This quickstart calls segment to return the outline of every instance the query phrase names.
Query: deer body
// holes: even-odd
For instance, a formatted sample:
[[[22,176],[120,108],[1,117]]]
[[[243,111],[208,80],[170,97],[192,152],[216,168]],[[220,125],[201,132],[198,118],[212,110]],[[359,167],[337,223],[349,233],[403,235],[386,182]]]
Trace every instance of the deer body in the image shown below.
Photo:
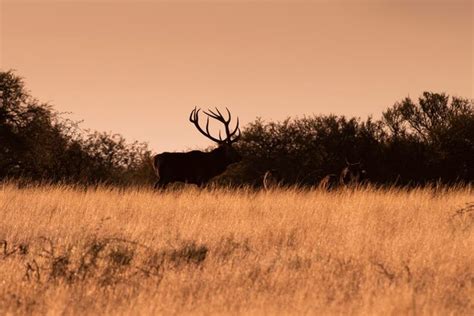
[[[231,120],[231,116],[228,109],[228,119],[224,119],[221,113],[216,109],[217,113],[210,111],[210,113],[204,112],[208,117],[205,131],[199,126],[198,119],[199,110],[195,108],[191,113],[190,120],[203,135],[216,142],[220,146],[209,152],[205,152],[196,150],[188,152],[166,152],[156,155],[153,160],[153,165],[155,172],[159,179],[155,184],[155,188],[165,188],[169,183],[176,182],[182,182],[194,184],[201,186],[205,184],[214,177],[224,172],[229,165],[242,159],[232,145],[240,136],[240,131],[237,119],[237,125],[232,133],[229,129],[229,124]],[[209,130],[209,117],[213,118],[223,123],[225,127],[226,139],[222,140],[219,133],[219,139],[211,136]]]
[[[224,172],[229,165],[240,160],[238,154],[227,156],[225,148],[219,147],[210,152],[194,151],[182,153],[171,153],[167,152],[159,154],[154,157],[153,165],[156,173],[159,178],[158,182],[155,184],[155,188],[164,187],[168,184],[174,182],[182,182],[194,184],[201,186],[208,182],[212,178]]]

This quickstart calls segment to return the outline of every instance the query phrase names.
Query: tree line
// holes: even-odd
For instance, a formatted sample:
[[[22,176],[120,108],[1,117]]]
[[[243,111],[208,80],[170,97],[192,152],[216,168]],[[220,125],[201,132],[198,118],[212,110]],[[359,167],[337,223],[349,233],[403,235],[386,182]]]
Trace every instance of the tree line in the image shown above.
[[[129,143],[120,135],[94,131],[81,130],[78,122],[65,118],[48,104],[40,102],[31,96],[25,86],[23,79],[12,72],[0,72],[0,91],[1,95],[0,114],[0,179],[25,179],[33,181],[90,184],[98,183],[122,185],[135,184],[142,184],[153,181],[153,172],[149,162],[151,153],[146,144],[137,142]]]
[[[328,115],[316,115],[276,122],[267,122],[259,118],[242,129],[242,138],[235,145],[243,157],[241,162],[232,166],[226,173],[216,179],[217,183],[260,186],[266,174],[282,185],[318,185],[323,179],[339,177],[342,171],[349,165],[358,167],[360,181],[378,184],[421,185],[437,182],[446,184],[472,183],[474,179],[474,101],[460,97],[451,97],[443,93],[425,92],[416,100],[406,98],[390,106],[379,119],[348,118],[344,116]],[[71,121],[56,111],[51,106],[32,97],[26,88],[23,79],[11,71],[0,72],[0,179],[24,179],[39,181],[88,184],[101,183],[117,185],[151,185],[155,178],[151,165],[152,152],[144,142],[127,143],[122,135],[82,130],[78,122]]]

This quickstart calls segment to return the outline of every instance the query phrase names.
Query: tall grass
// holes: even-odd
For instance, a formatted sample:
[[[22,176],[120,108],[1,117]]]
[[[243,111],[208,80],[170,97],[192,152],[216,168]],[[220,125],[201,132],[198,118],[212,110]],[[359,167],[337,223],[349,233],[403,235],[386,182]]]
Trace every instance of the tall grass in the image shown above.
[[[0,185],[0,314],[158,314],[181,313],[212,314],[232,313],[255,314],[440,314],[473,315],[474,309],[474,194],[471,188],[401,190],[364,188],[338,191],[283,189],[265,191],[185,188],[181,190],[157,193],[147,189],[115,189],[104,187],[85,189],[62,186],[17,187],[12,183]]]

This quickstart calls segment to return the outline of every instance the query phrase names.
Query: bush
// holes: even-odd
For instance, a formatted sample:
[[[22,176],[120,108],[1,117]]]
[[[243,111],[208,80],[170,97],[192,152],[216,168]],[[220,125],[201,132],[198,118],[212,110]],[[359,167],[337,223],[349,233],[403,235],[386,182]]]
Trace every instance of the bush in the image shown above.
[[[35,181],[78,183],[141,184],[152,182],[152,176],[150,159],[151,153],[147,148],[146,144],[137,142],[129,144],[119,135],[94,132],[84,132],[78,127],[78,123],[64,118],[47,104],[41,103],[32,97],[26,89],[23,80],[12,72],[0,72],[0,89],[1,93],[0,116],[0,179],[11,178],[25,178]]]
[[[354,165],[358,165],[357,178],[379,184],[422,185],[435,182],[451,184],[459,182],[468,183],[474,181],[474,111],[473,102],[466,99],[453,97],[449,103],[449,95],[425,92],[416,105],[410,98],[396,103],[385,112],[381,120],[350,118],[335,115],[306,117],[299,119],[287,119],[281,122],[265,122],[259,119],[248,125],[244,132],[239,148],[246,158],[242,165],[234,169],[230,175],[233,180],[260,186],[265,173],[270,171],[275,181],[282,184],[315,185],[326,177],[333,177],[337,183],[342,171]]]

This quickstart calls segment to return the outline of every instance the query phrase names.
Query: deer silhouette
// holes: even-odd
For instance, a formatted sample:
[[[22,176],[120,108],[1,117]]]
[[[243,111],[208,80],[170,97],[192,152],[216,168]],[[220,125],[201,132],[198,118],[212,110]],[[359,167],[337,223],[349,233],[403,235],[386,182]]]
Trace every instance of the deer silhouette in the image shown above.
[[[165,188],[169,183],[176,182],[182,182],[194,184],[201,186],[205,185],[209,180],[225,171],[229,165],[241,161],[241,156],[231,145],[240,139],[241,133],[239,126],[239,119],[237,118],[236,127],[231,131],[229,126],[231,122],[231,112],[227,109],[227,117],[226,119],[216,107],[215,111],[210,110],[202,112],[207,116],[206,128],[204,131],[199,122],[199,117],[200,109],[195,108],[191,111],[189,119],[195,126],[199,132],[219,145],[210,152],[205,152],[197,150],[186,152],[164,152],[153,157],[153,165],[155,172],[159,179],[155,184],[155,189],[160,188]],[[209,119],[211,118],[223,123],[225,130],[226,136],[223,140],[219,130],[219,138],[213,137],[209,131]]]

